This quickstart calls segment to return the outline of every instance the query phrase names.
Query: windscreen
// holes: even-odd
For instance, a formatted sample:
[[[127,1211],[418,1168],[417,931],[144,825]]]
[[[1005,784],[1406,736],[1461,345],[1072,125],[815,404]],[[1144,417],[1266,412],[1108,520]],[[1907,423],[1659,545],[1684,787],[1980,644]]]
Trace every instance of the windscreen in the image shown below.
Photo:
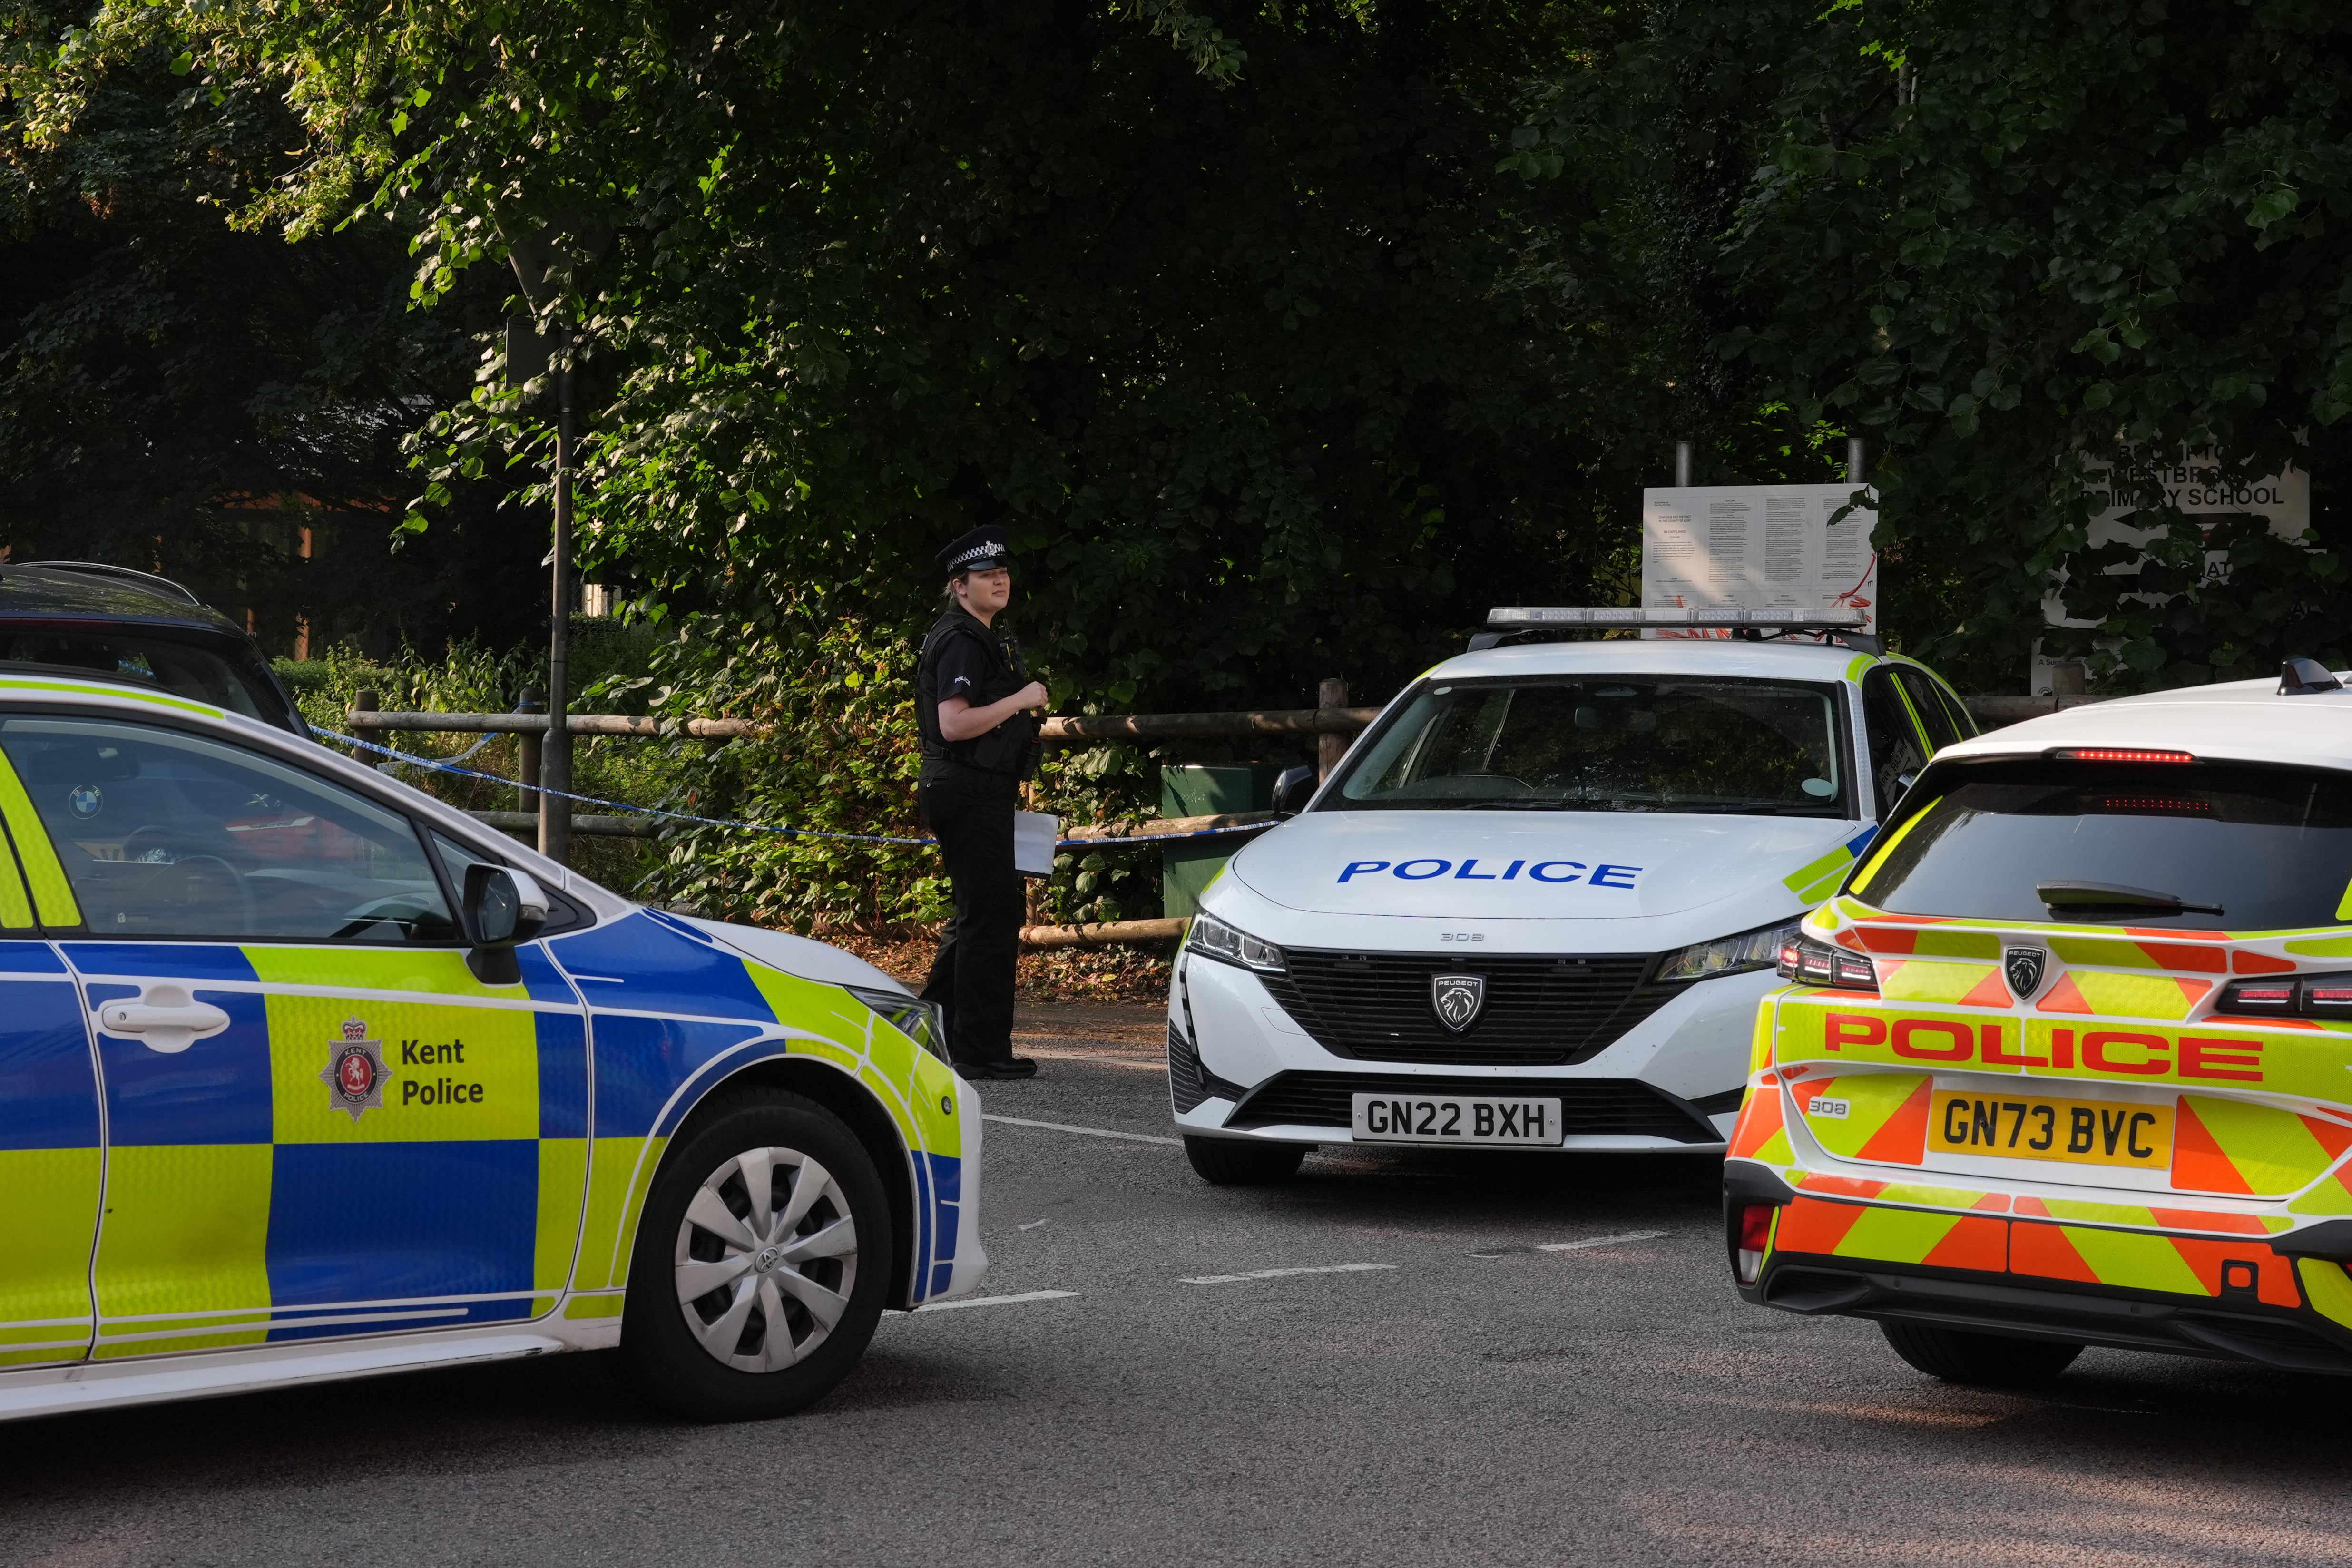
[[[1327,799],[1327,809],[1487,809],[1663,812],[1846,816],[1847,784],[1837,740],[1838,705],[1834,685],[1753,679],[1613,674],[1432,685],[1415,694],[1404,710],[1369,740]]]
[[[2126,765],[2037,761],[1947,764],[1920,782],[1932,802],[1907,822],[1852,891],[1888,912],[1992,920],[2244,931],[2338,925],[2352,917],[2352,779],[2315,772],[2202,764]],[[2044,881],[2084,881],[2141,889],[2221,909],[2221,914],[2128,909],[2105,914],[2047,909],[2034,889]]]
[[[263,675],[257,658],[241,662],[212,647],[123,631],[27,629],[0,629],[0,670],[15,673],[43,672],[98,679],[169,692],[283,727],[288,723],[278,694]]]

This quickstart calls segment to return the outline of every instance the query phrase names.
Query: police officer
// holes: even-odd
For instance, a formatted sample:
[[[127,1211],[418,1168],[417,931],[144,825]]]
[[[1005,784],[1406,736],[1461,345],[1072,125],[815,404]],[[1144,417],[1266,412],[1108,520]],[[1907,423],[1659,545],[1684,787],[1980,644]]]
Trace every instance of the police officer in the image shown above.
[[[1034,1060],[1013,1057],[1011,1047],[1017,942],[1024,911],[1023,884],[1014,861],[1014,820],[1020,783],[1034,771],[1038,725],[1029,712],[1046,704],[1045,689],[1026,677],[1016,645],[993,627],[1012,592],[1004,530],[992,525],[971,530],[943,549],[937,558],[948,579],[949,607],[924,639],[918,670],[916,704],[923,754],[918,792],[921,817],[940,844],[952,889],[954,912],[920,995],[948,1007],[950,1058],[965,1079],[1026,1079],[1035,1074]]]

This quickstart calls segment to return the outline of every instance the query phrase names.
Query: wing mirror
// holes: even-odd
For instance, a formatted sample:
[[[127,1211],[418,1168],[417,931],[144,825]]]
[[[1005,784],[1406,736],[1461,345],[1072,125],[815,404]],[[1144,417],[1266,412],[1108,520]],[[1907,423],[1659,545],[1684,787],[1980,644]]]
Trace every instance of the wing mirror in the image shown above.
[[[1286,819],[1301,813],[1316,793],[1318,784],[1313,768],[1301,765],[1286,769],[1278,776],[1272,794],[1272,808],[1276,819]]]
[[[544,890],[526,872],[477,862],[466,868],[463,920],[469,942],[468,967],[486,984],[501,985],[520,984],[521,976],[514,948],[535,936],[547,920],[550,906]]]

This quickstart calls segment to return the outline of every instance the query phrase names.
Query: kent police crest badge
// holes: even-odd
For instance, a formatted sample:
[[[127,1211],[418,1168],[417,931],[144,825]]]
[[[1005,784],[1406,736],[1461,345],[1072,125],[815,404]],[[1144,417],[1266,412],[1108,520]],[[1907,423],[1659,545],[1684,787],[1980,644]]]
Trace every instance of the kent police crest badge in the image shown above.
[[[356,1123],[365,1110],[382,1108],[384,1086],[390,1076],[382,1054],[382,1042],[367,1038],[368,1026],[355,1018],[348,1018],[341,1026],[342,1038],[331,1046],[329,1063],[318,1075],[330,1089],[330,1107],[346,1110]]]
[[[1431,995],[1433,1007],[1440,1022],[1452,1032],[1459,1033],[1468,1028],[1482,1013],[1486,980],[1478,974],[1434,974],[1431,980]]]
[[[2004,950],[2004,972],[2012,990],[2020,999],[2030,999],[2039,988],[2043,977],[2046,956],[2045,949],[2031,946],[2011,946]]]

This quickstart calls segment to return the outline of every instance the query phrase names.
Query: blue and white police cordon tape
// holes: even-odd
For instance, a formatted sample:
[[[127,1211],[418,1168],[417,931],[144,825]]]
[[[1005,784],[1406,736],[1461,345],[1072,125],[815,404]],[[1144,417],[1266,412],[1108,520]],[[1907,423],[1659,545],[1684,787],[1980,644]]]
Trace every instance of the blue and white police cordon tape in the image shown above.
[[[378,753],[399,763],[597,806],[658,818],[775,834],[788,837],[803,837],[914,847],[936,846],[936,839],[843,833],[709,817],[554,790],[457,765],[451,762],[408,753],[388,746],[312,726],[312,733],[354,748]],[[1157,844],[1258,832],[1274,824],[1258,823],[1172,833],[1115,837],[1056,840],[1055,849],[1086,849],[1140,844]],[[479,743],[463,754],[469,756],[482,748]]]

